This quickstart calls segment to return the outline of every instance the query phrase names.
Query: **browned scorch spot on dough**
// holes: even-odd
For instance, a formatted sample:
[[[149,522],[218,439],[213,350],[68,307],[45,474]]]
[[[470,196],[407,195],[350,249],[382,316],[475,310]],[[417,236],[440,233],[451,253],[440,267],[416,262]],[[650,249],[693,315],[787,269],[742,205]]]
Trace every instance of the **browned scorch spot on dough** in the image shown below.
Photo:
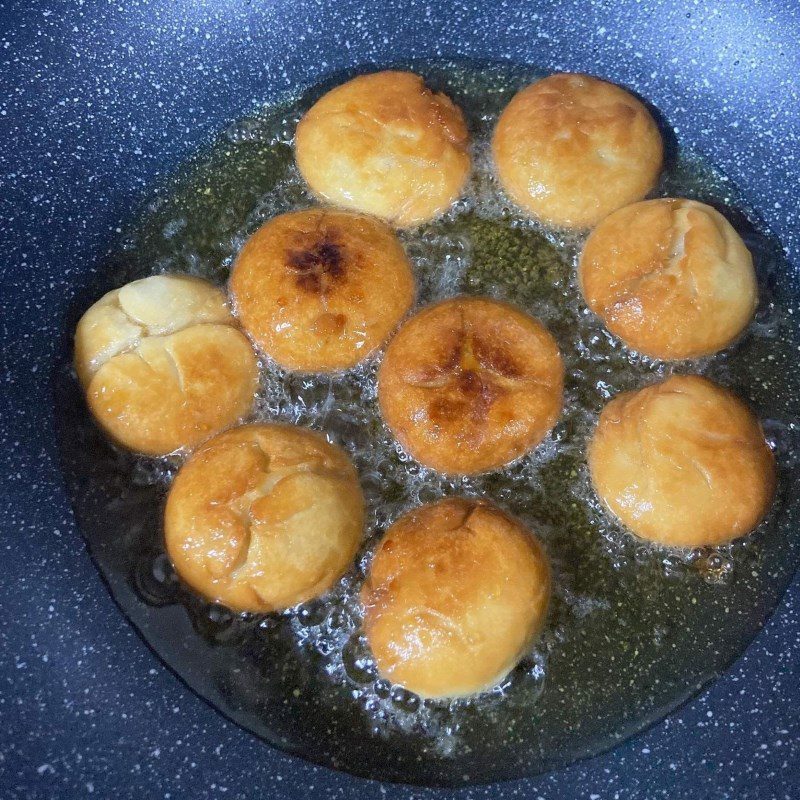
[[[299,288],[307,292],[325,294],[333,284],[342,281],[346,272],[343,247],[333,239],[329,231],[319,240],[305,246],[301,249],[288,251],[287,266],[296,273],[296,283]]]

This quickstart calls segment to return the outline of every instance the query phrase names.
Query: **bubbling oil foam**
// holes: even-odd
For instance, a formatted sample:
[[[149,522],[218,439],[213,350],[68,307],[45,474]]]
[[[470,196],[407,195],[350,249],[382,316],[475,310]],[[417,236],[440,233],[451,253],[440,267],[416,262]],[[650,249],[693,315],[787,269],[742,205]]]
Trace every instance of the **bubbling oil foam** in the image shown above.
[[[728,355],[685,364],[666,364],[629,351],[583,307],[574,271],[584,238],[581,234],[552,230],[521,216],[503,195],[492,173],[489,142],[499,109],[496,98],[486,109],[477,94],[466,108],[472,126],[474,171],[464,197],[438,220],[400,235],[419,284],[415,308],[464,292],[487,294],[516,303],[542,320],[557,337],[565,360],[567,379],[564,410],[558,424],[535,451],[503,469],[482,477],[458,478],[442,476],[415,463],[392,438],[378,411],[376,384],[380,352],[350,371],[330,376],[291,374],[260,355],[261,381],[251,422],[278,421],[315,428],[349,452],[358,470],[368,509],[363,543],[354,568],[324,598],[283,612],[298,649],[316,653],[324,678],[342,685],[369,716],[374,734],[390,736],[394,730],[419,733],[433,751],[445,757],[458,747],[460,718],[465,708],[476,707],[488,718],[508,703],[531,708],[546,688],[548,654],[555,644],[576,635],[587,617],[610,609],[603,595],[575,589],[574,566],[555,544],[565,534],[539,514],[544,497],[569,504],[598,542],[596,557],[607,560],[614,570],[630,572],[655,567],[663,578],[726,585],[735,579],[737,563],[749,539],[717,548],[679,552],[638,540],[609,518],[592,491],[583,453],[603,403],[616,393],[683,371],[724,373]],[[444,701],[425,700],[379,677],[362,632],[358,593],[377,542],[387,526],[412,507],[452,494],[486,497],[513,511],[541,538],[553,561],[555,594],[547,630],[517,668],[499,686],[479,697]],[[311,206],[314,202],[291,159],[286,157],[265,191],[253,191],[253,200],[238,217],[225,205],[199,223],[182,212],[163,221],[152,265],[155,272],[181,270],[222,282],[249,234],[276,214]],[[229,155],[246,149],[287,155],[302,108],[297,104],[281,115],[267,112],[232,123],[223,135]],[[236,616],[218,606],[208,604],[194,627],[222,643],[240,635],[270,635],[275,616]],[[700,193],[690,158],[665,176],[657,193],[690,196],[709,193],[728,201],[729,184],[719,175],[704,168]],[[169,485],[183,455],[165,459],[137,459],[129,465],[134,483]],[[140,589],[147,602],[157,602],[177,582],[164,553],[157,554]],[[779,313],[773,301],[766,300],[747,336],[769,338],[777,335]],[[799,436],[795,424],[775,422],[767,430],[779,455],[790,452],[781,442]],[[562,462],[565,466],[556,490],[544,472]],[[237,168],[239,182],[248,182],[247,156]],[[163,212],[163,202],[151,207],[152,215]],[[130,251],[138,247],[136,236],[127,240]],[[201,182],[192,188],[205,193]]]

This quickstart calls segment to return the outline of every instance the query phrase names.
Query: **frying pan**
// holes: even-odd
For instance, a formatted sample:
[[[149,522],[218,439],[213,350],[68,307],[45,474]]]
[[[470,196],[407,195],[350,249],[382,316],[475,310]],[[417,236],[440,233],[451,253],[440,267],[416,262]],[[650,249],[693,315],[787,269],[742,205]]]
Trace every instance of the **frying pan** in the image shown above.
[[[593,72],[631,87],[656,105],[675,133],[736,181],[795,267],[798,262],[798,100],[794,82],[800,66],[800,21],[794,5],[655,3],[414,4],[191,2],[112,5],[85,2],[0,5],[0,106],[4,263],[0,316],[3,328],[3,381],[0,449],[4,478],[0,516],[4,538],[0,789],[7,797],[289,796],[414,796],[419,790],[376,785],[308,764],[265,746],[215,713],[171,675],[125,623],[97,575],[73,518],[59,454],[56,404],[78,402],[58,389],[76,308],[87,305],[120,227],[160,177],[171,172],[216,131],[254,106],[357,65],[382,65],[414,57],[454,56]],[[779,610],[745,655],[711,689],[658,726],[607,755],[520,783],[469,791],[476,797],[795,797],[798,792],[798,623],[796,581]],[[790,267],[777,279],[779,291],[798,297],[798,271]]]

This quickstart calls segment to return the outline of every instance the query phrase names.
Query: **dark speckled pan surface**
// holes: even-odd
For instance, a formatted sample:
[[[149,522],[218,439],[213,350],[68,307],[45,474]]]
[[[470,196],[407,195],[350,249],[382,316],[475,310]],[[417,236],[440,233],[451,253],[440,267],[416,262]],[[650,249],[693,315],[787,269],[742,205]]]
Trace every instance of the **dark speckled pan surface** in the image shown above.
[[[626,84],[656,104],[681,141],[701,152],[733,179],[785,248],[791,265],[800,259],[797,219],[800,104],[794,84],[800,63],[798,10],[794,5],[602,3],[530,4],[302,4],[227,2],[106,4],[87,2],[0,3],[0,227],[4,245],[0,324],[3,330],[0,462],[5,468],[0,509],[5,567],[0,635],[0,796],[14,798],[131,797],[434,797],[449,793],[377,784],[319,768],[267,747],[214,712],[171,675],[125,623],[96,573],[73,521],[60,469],[53,414],[53,366],[67,348],[66,322],[85,295],[124,221],[152,184],[171,172],[214,133],[255,106],[356,64],[383,64],[411,57],[457,56],[594,72]],[[798,699],[798,585],[795,580],[771,621],[732,669],[690,705],[609,754],[536,779],[461,791],[458,796],[510,798],[792,798],[800,795]],[[797,293],[797,272],[781,281],[784,291]]]

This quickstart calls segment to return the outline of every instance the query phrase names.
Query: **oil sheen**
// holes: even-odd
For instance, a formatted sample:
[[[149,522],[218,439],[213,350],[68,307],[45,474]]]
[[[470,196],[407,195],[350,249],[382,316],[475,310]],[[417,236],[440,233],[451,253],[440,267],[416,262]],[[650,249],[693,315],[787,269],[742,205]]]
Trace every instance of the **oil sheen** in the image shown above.
[[[444,217],[400,235],[414,268],[419,288],[416,307],[463,292],[507,299],[539,318],[557,339],[566,365],[565,406],[558,424],[536,451],[501,471],[466,479],[446,479],[418,465],[397,446],[381,420],[376,399],[376,371],[381,354],[347,373],[321,377],[286,373],[263,358],[254,421],[275,420],[317,428],[352,454],[369,507],[364,542],[355,566],[326,598],[277,615],[236,616],[193,595],[175,578],[163,548],[160,515],[165,494],[182,456],[156,461],[125,456],[104,442],[80,407],[62,415],[62,437],[81,445],[64,445],[68,483],[91,549],[124,610],[171,666],[222,711],[266,739],[319,761],[363,774],[423,782],[460,783],[529,774],[598,752],[663,715],[728,666],[760,628],[795,569],[799,531],[786,501],[796,484],[797,348],[797,303],[781,291],[782,252],[734,185],[700,157],[667,136],[667,168],[654,196],[683,196],[714,203],[728,216],[753,251],[762,295],[756,319],[737,343],[720,355],[697,362],[666,364],[629,352],[583,307],[574,274],[582,236],[544,229],[505,202],[492,175],[488,141],[499,113],[517,89],[542,73],[530,68],[436,62],[408,64],[464,108],[473,140],[474,173],[465,196]],[[453,493],[487,498],[514,513],[541,537],[554,567],[554,598],[544,634],[516,670],[490,694],[454,701],[425,701],[378,678],[361,632],[358,592],[375,545],[386,526],[411,507]],[[672,372],[701,372],[735,390],[760,414],[779,463],[780,487],[773,513],[751,537],[718,549],[677,552],[640,542],[622,530],[601,510],[590,488],[585,459],[586,442],[604,403],[614,394],[658,380]],[[246,237],[275,214],[313,205],[292,159],[292,134],[303,111],[339,78],[277,106],[266,107],[234,122],[160,188],[132,222],[102,279],[106,288],[155,272],[187,272],[223,284]],[[85,467],[88,446],[97,462]]]

